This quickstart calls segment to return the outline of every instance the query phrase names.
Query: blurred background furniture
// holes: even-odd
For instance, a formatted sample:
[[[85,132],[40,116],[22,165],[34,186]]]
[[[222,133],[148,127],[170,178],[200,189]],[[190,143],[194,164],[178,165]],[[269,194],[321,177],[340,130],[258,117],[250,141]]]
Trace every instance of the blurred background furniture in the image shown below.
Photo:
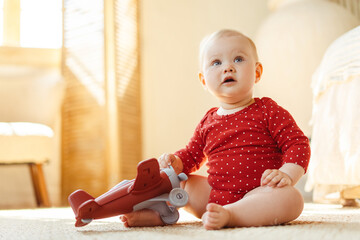
[[[43,165],[48,162],[54,160],[54,152],[56,151],[55,128],[60,109],[61,102],[62,98],[63,84],[59,71],[32,67],[17,66],[9,65],[1,65],[0,71],[0,167],[11,166],[27,165],[30,171],[30,176],[22,176],[32,181],[37,206],[42,207],[48,207],[51,205],[45,180]],[[19,194],[18,198],[26,198],[26,196],[22,196],[13,188],[19,189],[23,186],[17,186],[13,184],[15,179],[14,172],[4,171],[1,174],[1,195]]]
[[[333,41],[346,32],[359,25],[360,21],[346,9],[340,5],[329,1],[319,0],[268,0],[268,6],[271,11],[268,17],[263,21],[258,30],[255,38],[260,60],[264,67],[264,72],[262,76],[260,84],[256,84],[255,95],[262,97],[267,96],[271,97],[288,110],[296,120],[297,123],[307,136],[311,137],[312,132],[312,128],[310,124],[312,108],[312,92],[310,87],[313,74],[320,63],[327,48]],[[304,197],[305,201],[312,201],[312,193],[304,191],[304,187],[306,180],[306,176],[299,181],[296,187],[300,190]]]
[[[313,128],[311,147],[312,153],[308,174],[308,180],[306,186],[307,190],[314,189],[314,202],[320,202],[335,203],[340,202],[346,205],[354,203],[355,200],[360,198],[360,114],[360,25],[341,36],[330,45],[325,54],[320,65],[313,76],[312,86],[314,99],[313,100],[313,112],[312,116]]]

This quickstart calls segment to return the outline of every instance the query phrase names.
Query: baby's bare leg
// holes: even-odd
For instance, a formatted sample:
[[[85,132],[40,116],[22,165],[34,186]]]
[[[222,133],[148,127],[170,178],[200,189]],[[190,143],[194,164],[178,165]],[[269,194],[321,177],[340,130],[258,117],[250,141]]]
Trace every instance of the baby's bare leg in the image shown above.
[[[215,204],[209,204],[203,218],[204,227],[208,229],[219,229],[226,226],[231,227],[239,227],[275,225],[291,221],[297,218],[302,212],[304,203],[302,196],[298,190],[290,186],[279,188],[259,187],[251,191],[242,199],[237,202],[228,205],[222,206]]]
[[[155,211],[150,209],[144,209],[137,211],[128,213],[120,216],[120,220],[123,222],[125,227],[135,227],[156,226],[160,226],[165,225],[162,221],[158,212]]]
[[[189,197],[188,203],[184,208],[186,211],[192,214],[196,217],[201,218],[202,216],[206,211],[206,207],[209,199],[211,188],[209,184],[208,185],[207,177],[202,176],[198,175],[190,175],[187,181],[182,183],[181,186],[184,190],[188,193]]]

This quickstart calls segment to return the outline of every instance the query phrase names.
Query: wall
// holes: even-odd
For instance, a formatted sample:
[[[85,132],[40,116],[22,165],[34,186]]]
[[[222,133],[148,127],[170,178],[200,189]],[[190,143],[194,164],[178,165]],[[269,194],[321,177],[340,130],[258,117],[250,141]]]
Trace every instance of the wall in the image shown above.
[[[236,29],[253,38],[259,26],[269,13],[266,0],[247,1],[243,0],[227,0],[223,1],[211,0],[141,0],[140,7],[141,77],[142,81],[143,135],[143,158],[157,157],[165,152],[172,152],[185,146],[190,138],[198,122],[209,108],[217,105],[216,100],[202,88],[198,79],[198,46],[201,40],[205,35],[222,28]]]
[[[333,41],[346,32],[358,25],[359,21],[342,6],[338,4],[323,0],[278,0],[273,2],[273,13],[266,19],[258,30],[255,38],[260,60],[263,64],[264,70],[261,80],[256,89],[256,94],[260,96],[268,96],[273,98],[278,103],[289,111],[295,119],[297,123],[307,136],[311,136],[312,131],[311,120],[313,100],[313,95],[311,85],[313,75],[320,63],[327,48]]]

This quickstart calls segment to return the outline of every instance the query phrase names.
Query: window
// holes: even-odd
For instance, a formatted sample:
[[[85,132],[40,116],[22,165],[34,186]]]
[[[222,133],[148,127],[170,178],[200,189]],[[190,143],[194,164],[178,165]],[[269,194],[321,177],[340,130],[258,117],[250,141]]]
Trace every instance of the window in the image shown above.
[[[4,7],[4,0],[0,0],[0,45],[3,45],[3,33],[4,29],[3,26],[4,10],[3,5]]]
[[[0,0],[0,26],[0,45],[32,48],[61,48],[62,42],[62,0]]]
[[[50,48],[61,48],[62,42],[62,0],[21,0],[20,25],[20,46],[23,47]]]

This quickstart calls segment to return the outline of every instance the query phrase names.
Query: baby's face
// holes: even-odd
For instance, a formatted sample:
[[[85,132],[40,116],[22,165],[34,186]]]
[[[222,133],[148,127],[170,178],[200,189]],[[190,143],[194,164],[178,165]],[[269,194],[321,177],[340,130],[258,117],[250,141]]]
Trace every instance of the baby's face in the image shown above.
[[[255,54],[251,44],[248,39],[242,36],[224,36],[213,40],[207,45],[204,56],[202,71],[200,74],[200,79],[202,83],[220,102],[224,102],[228,104],[235,104],[238,102],[248,98],[252,98],[254,84],[257,80],[256,75],[256,71],[257,63]]]

